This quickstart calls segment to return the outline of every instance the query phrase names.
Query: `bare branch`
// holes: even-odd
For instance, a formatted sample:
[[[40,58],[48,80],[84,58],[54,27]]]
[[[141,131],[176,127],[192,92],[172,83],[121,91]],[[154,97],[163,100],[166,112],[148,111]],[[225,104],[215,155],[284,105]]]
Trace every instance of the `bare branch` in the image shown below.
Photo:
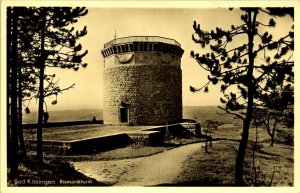
[[[59,91],[51,91],[50,93],[46,94],[45,93],[45,97],[52,96],[50,95],[55,95],[59,93],[63,93],[61,92],[68,90],[72,88],[74,88],[75,84],[73,83],[72,85],[66,88],[58,90]]]
[[[234,113],[225,108],[224,108],[220,106],[217,107],[223,110],[227,113],[235,116],[240,119],[244,120],[245,118],[240,115],[241,114]]]

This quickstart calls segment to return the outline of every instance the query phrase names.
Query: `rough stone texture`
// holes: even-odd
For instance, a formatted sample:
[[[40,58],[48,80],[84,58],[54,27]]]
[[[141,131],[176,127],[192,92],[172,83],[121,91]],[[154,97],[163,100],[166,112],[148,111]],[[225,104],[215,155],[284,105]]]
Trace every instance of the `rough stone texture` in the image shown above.
[[[201,128],[200,123],[188,123],[184,122],[186,123],[181,123],[181,124],[184,128],[188,130],[197,137],[200,137],[201,135]]]
[[[135,131],[137,132],[133,132],[127,133],[127,134],[136,146],[137,145],[149,145],[151,146],[160,145],[164,143],[164,133],[161,131]]]
[[[137,125],[156,125],[174,122],[176,122],[182,119],[182,74],[180,66],[180,57],[172,54],[155,52],[153,51],[137,51],[118,54],[114,54],[106,58],[105,57],[104,83],[104,105],[103,118],[105,124],[120,124],[120,107],[125,106],[128,110],[128,122],[124,124]]]

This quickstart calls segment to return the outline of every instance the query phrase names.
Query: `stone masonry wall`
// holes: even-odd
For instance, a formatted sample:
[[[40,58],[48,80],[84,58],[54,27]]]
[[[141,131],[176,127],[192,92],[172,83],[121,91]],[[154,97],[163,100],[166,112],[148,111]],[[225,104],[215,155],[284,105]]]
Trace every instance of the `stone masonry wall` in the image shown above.
[[[119,56],[113,55],[105,59],[104,82],[104,105],[103,118],[105,124],[116,124],[120,123],[120,109],[121,103],[126,104],[129,114],[129,124],[136,125],[152,125],[165,124],[165,121],[171,122],[175,122],[182,119],[182,74],[180,66],[180,58],[176,56],[164,53],[146,52],[135,52],[128,56]],[[121,57],[126,58],[125,62],[120,60]]]

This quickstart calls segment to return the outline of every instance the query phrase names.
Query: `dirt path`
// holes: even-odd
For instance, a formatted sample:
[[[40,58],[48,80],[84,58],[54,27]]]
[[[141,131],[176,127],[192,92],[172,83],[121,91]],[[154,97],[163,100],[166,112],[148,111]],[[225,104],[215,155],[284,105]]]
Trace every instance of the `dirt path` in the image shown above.
[[[168,184],[173,183],[176,176],[180,173],[182,165],[186,158],[195,151],[200,148],[205,144],[202,143],[192,144],[183,146],[154,155],[146,157],[140,158],[122,160],[112,161],[93,161],[77,162],[73,162],[75,169],[81,172],[90,177],[94,178],[99,181],[118,186],[149,186],[161,184]]]

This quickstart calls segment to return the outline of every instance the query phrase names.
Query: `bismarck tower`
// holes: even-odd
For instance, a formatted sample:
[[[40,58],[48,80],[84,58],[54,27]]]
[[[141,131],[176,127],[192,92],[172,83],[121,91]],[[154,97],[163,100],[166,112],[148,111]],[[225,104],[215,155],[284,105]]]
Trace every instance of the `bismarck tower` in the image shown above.
[[[106,43],[101,51],[104,61],[104,98],[103,119],[105,124],[153,125],[177,122],[182,119],[182,82],[181,57],[184,51],[179,43],[175,40],[167,38],[154,36],[132,36],[128,37],[114,39]]]

